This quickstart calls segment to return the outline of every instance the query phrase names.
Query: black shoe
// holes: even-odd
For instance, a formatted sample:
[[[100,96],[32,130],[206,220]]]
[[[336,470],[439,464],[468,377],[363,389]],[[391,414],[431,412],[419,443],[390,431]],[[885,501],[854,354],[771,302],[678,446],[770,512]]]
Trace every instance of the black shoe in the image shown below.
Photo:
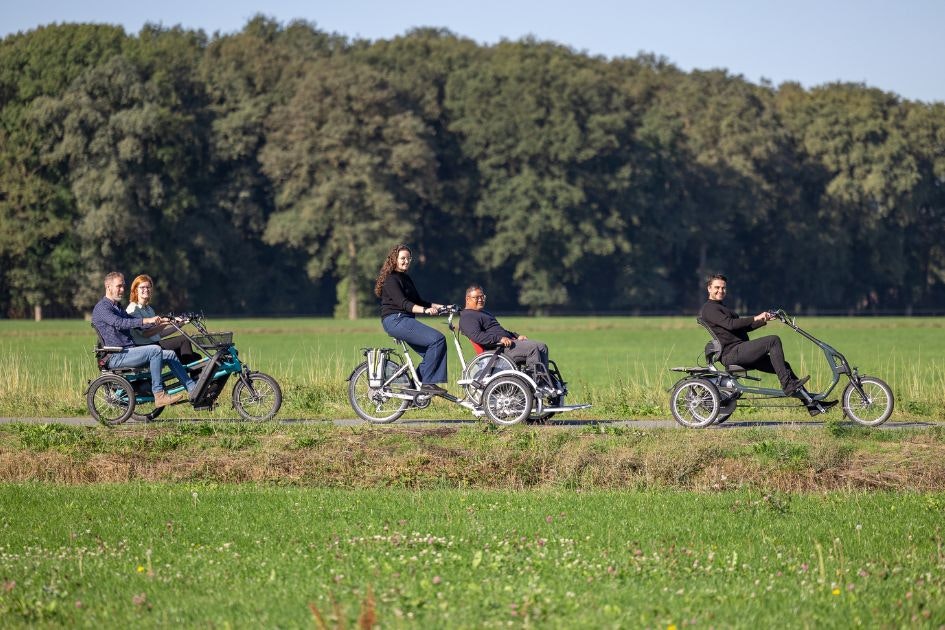
[[[423,393],[431,395],[436,395],[441,396],[448,393],[446,389],[443,388],[436,384],[422,384],[419,390]]]
[[[840,402],[835,400],[833,401],[819,401],[808,407],[809,416],[813,417],[827,412]]]
[[[794,380],[787,385],[783,390],[786,396],[792,396],[810,379],[809,375],[802,378]]]

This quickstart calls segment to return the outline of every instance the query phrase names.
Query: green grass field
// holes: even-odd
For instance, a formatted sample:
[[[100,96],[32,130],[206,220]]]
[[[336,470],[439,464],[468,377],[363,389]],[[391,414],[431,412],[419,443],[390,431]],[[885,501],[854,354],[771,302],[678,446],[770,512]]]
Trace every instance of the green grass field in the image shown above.
[[[679,376],[669,371],[671,366],[694,365],[708,336],[690,318],[507,318],[502,323],[547,344],[569,383],[571,402],[592,402],[595,407],[577,417],[611,419],[669,417],[666,391]],[[346,377],[361,359],[360,347],[392,345],[376,320],[254,319],[212,321],[212,329],[233,331],[242,358],[254,368],[274,375],[281,383],[286,397],[281,418],[324,418],[354,417],[345,397]],[[864,373],[878,376],[891,384],[898,400],[894,419],[945,419],[945,320],[938,318],[810,318],[799,323],[844,353]],[[87,381],[97,374],[90,351],[95,338],[88,323],[79,321],[0,321],[0,416],[87,416],[83,394]],[[773,322],[764,332],[781,335],[788,358],[798,373],[812,375],[812,389],[823,390],[829,383],[830,373],[819,350],[782,325]],[[468,418],[463,410],[439,400],[420,417]],[[803,410],[764,411],[764,415],[804,420]],[[224,392],[221,406],[211,418],[236,417]],[[450,379],[458,379],[458,362],[450,343]],[[178,406],[164,417],[194,417],[194,412]],[[462,346],[468,360],[472,353],[465,339]],[[752,412],[739,410],[736,419]],[[766,383],[774,385],[774,377],[766,377]]]
[[[0,617],[5,627],[136,627],[211,626],[318,627],[315,610],[327,627],[377,624],[381,627],[840,627],[938,627],[945,622],[945,557],[941,540],[945,494],[851,494],[799,495],[726,492],[716,494],[624,492],[377,491],[352,491],[188,484],[57,487],[1,484]]]

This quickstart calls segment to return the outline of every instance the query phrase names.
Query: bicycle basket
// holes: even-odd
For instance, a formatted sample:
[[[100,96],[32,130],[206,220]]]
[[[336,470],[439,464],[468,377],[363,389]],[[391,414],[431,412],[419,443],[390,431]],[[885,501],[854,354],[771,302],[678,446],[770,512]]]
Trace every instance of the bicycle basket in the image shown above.
[[[227,347],[232,344],[233,332],[215,332],[204,335],[197,335],[193,336],[193,340],[202,347]]]

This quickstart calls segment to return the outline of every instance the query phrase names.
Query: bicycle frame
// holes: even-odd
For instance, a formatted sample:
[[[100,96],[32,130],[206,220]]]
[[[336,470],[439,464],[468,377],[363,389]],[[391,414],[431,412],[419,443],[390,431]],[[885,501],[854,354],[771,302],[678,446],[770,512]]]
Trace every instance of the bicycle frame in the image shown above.
[[[846,375],[860,394],[865,395],[860,384],[857,368],[852,368],[844,355],[834,348],[797,325],[795,319],[789,317],[785,311],[778,309],[774,313],[777,319],[818,347],[823,353],[832,374],[832,379],[828,387],[822,392],[808,392],[814,401],[826,400],[839,383],[842,375]],[[756,377],[750,376],[745,372],[736,372],[718,368],[713,364],[701,369],[688,369],[674,368],[675,371],[686,371],[695,376],[710,376],[716,378],[720,387],[736,392],[739,396],[746,394],[767,398],[790,398],[779,388],[759,387],[743,384],[741,379],[760,380]]]

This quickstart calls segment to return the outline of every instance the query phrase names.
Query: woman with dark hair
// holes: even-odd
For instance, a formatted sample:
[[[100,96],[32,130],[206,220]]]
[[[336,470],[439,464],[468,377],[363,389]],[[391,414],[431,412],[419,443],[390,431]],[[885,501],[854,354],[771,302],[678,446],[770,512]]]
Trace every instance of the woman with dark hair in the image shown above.
[[[394,247],[389,253],[381,267],[375,286],[375,295],[381,299],[381,317],[384,330],[392,337],[405,342],[423,358],[417,369],[421,384],[421,391],[433,395],[443,395],[447,391],[437,384],[447,382],[447,367],[446,342],[443,334],[426,325],[416,321],[416,314],[434,315],[442,305],[422,299],[407,271],[412,260],[411,249],[402,244]]]
[[[162,337],[165,332],[172,333],[175,329],[169,325],[159,324],[145,329],[132,329],[131,333],[136,345],[143,345],[158,344],[162,349],[174,351],[184,365],[202,358],[194,353],[190,341],[182,335]],[[127,313],[142,318],[155,316],[154,308],[150,304],[153,293],[154,284],[150,275],[142,274],[134,278],[131,286],[128,305],[126,309]]]

